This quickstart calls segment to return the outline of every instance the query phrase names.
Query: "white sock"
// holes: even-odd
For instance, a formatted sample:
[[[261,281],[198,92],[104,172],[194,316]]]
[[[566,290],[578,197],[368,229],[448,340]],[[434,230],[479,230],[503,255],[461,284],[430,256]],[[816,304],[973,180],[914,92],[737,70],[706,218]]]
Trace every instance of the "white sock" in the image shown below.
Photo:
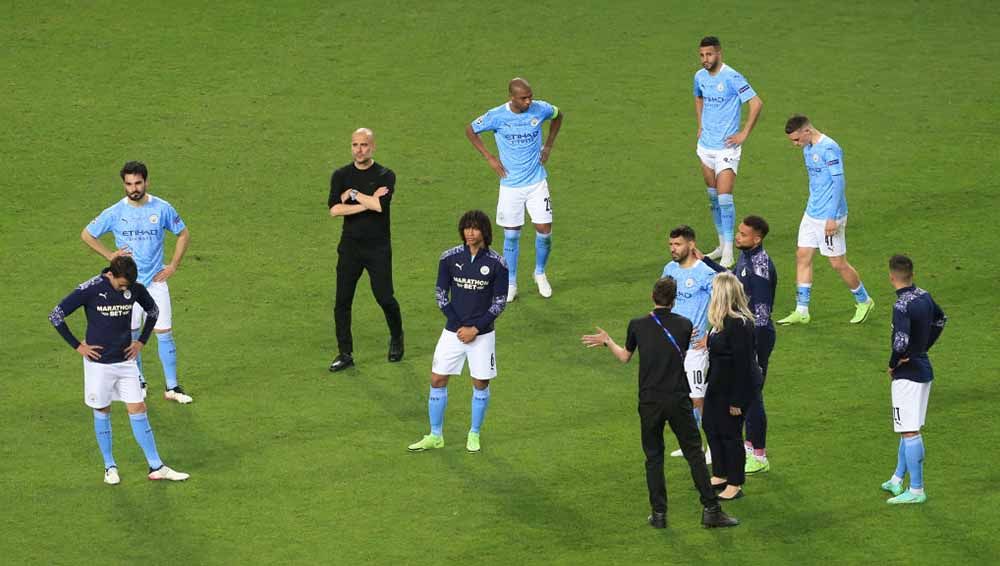
[[[808,306],[798,305],[796,307],[796,312],[797,312],[804,315],[808,314],[809,312]]]

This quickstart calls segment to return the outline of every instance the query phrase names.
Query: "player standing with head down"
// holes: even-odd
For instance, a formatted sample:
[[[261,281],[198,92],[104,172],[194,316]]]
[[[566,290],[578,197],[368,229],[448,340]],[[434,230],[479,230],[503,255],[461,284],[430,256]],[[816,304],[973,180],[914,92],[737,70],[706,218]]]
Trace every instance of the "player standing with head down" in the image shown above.
[[[530,84],[522,78],[514,78],[508,83],[509,101],[484,113],[465,128],[470,142],[482,155],[500,178],[497,224],[504,228],[504,257],[509,270],[508,303],[517,297],[516,278],[521,227],[524,223],[524,209],[527,209],[536,230],[536,261],[534,278],[540,294],[546,298],[551,297],[552,290],[545,271],[551,247],[552,209],[545,166],[565,116],[558,108],[544,101],[534,99]],[[493,156],[487,149],[479,135],[486,131],[493,131],[499,157]],[[542,144],[542,123],[551,120],[548,136]]]
[[[137,265],[129,255],[117,254],[100,274],[81,284],[52,310],[49,316],[50,322],[71,347],[83,356],[85,403],[93,409],[95,433],[105,466],[104,482],[113,485],[120,483],[118,469],[112,453],[112,438],[110,414],[112,400],[126,402],[134,437],[146,456],[150,480],[185,480],[190,476],[165,466],[159,456],[146,412],[136,359],[152,333],[158,318],[157,304],[144,286],[137,282]],[[64,320],[81,306],[85,309],[87,324],[85,341],[78,341]],[[132,314],[136,308],[143,308],[147,317],[141,332],[133,339],[130,330]]]
[[[190,234],[184,222],[169,202],[146,193],[149,186],[147,166],[142,162],[130,161],[125,164],[120,172],[126,197],[106,209],[81,232],[82,241],[107,260],[123,255],[132,256],[138,268],[138,281],[147,288],[156,303],[159,313],[155,329],[158,345],[158,352],[165,378],[165,399],[184,404],[191,403],[193,399],[179,384],[177,374],[177,354],[172,332],[172,305],[167,281],[177,270],[189,244]],[[166,230],[178,236],[171,263],[163,265],[164,245]],[[141,306],[132,310],[132,336],[137,336],[145,313]],[[117,250],[111,251],[98,238],[109,231],[113,233]],[[141,379],[141,358],[137,358]]]
[[[846,201],[843,152],[839,145],[814,127],[805,115],[794,115],[786,121],[785,132],[794,145],[802,148],[809,181],[809,196],[806,209],[799,226],[796,261],[797,291],[796,310],[777,322],[782,325],[805,324],[811,321],[809,310],[812,281],[812,258],[816,249],[829,259],[830,264],[851,291],[856,301],[856,311],[849,323],[860,324],[866,320],[874,307],[874,301],[868,294],[856,270],[846,259],[846,229],[848,210]]]
[[[891,383],[892,412],[895,432],[901,435],[898,452],[896,469],[891,479],[882,484],[882,489],[895,495],[886,502],[892,504],[918,504],[926,501],[923,482],[924,446],[920,430],[925,420],[933,373],[928,353],[943,331],[947,318],[928,292],[913,285],[913,263],[906,255],[894,255],[889,262],[890,281],[898,297],[893,309],[892,332],[892,351],[889,362],[888,371]],[[902,483],[906,472],[910,477],[909,489],[903,492]]]
[[[448,395],[447,387],[450,375],[460,375],[467,359],[474,388],[471,405],[471,425],[467,438],[467,450],[473,453],[480,452],[480,432],[490,400],[490,381],[497,375],[494,323],[505,307],[508,290],[507,267],[503,258],[489,247],[492,242],[492,229],[489,217],[482,210],[467,211],[459,220],[458,231],[463,244],[446,250],[440,258],[436,289],[437,302],[447,320],[434,352],[428,406],[430,433],[407,448],[415,452],[444,447],[443,424]]]
[[[759,117],[763,104],[761,99],[743,76],[733,68],[723,63],[721,43],[717,37],[707,36],[700,41],[699,54],[702,67],[694,76],[695,107],[698,124],[697,154],[700,160],[714,222],[719,239],[719,247],[708,254],[711,259],[721,259],[721,264],[728,268],[734,264],[733,246],[735,222],[734,186],[742,151],[742,145],[749,136]],[[745,125],[740,129],[742,104],[749,104],[749,113]]]

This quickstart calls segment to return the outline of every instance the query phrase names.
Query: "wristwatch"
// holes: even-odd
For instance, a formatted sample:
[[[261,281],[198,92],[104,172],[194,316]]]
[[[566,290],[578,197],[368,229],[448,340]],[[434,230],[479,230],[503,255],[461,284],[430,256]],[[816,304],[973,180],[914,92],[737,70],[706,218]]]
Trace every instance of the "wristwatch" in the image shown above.
[[[359,192],[355,189],[351,189],[349,194],[352,200],[357,200],[357,198],[356,198]]]

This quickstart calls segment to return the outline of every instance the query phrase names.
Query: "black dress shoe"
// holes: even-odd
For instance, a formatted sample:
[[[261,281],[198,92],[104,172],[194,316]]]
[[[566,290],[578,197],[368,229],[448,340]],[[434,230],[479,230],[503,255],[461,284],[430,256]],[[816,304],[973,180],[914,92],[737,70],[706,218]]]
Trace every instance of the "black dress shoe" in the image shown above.
[[[729,516],[722,511],[721,507],[717,506],[712,508],[704,508],[703,513],[702,523],[704,527],[709,528],[731,527],[740,524],[737,519]]]
[[[352,355],[348,353],[348,354],[341,353],[332,361],[329,367],[329,372],[338,372],[350,367],[354,366],[354,361]]]
[[[654,528],[658,529],[662,529],[666,528],[666,513],[651,512],[647,519],[649,524]]]
[[[404,353],[404,347],[403,336],[401,335],[397,338],[390,338],[388,354],[388,362],[398,362],[402,360]]]

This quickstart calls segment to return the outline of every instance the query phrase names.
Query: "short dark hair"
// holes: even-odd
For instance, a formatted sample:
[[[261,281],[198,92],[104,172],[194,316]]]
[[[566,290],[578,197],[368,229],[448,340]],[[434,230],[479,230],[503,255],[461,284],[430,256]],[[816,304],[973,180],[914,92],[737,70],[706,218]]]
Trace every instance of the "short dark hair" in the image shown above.
[[[741,222],[746,225],[758,233],[762,239],[767,236],[769,230],[769,226],[765,219],[759,216],[753,215],[748,215]]]
[[[699,47],[714,47],[721,50],[721,43],[717,36],[706,36],[701,39]]]
[[[800,114],[795,114],[786,121],[785,130],[785,134],[790,134],[800,129],[811,122],[807,116]]]
[[[140,175],[144,180],[148,180],[148,171],[146,165],[140,161],[129,161],[125,163],[120,172],[120,175],[123,181],[126,174]]]
[[[458,228],[459,237],[464,241],[464,230],[467,228],[478,228],[482,234],[485,246],[488,247],[492,244],[492,226],[491,221],[487,214],[480,210],[471,210],[464,213],[459,221]]]
[[[676,296],[676,281],[670,276],[659,278],[655,283],[652,292],[652,297],[656,305],[673,308]]]
[[[109,266],[109,270],[114,277],[125,277],[130,285],[135,283],[137,279],[137,266],[134,260],[131,256],[123,255],[119,255],[112,259]]]
[[[678,238],[682,237],[689,241],[693,241],[696,239],[695,235],[695,231],[690,226],[686,225],[679,225],[670,231],[669,236],[671,238]]]
[[[897,254],[891,257],[889,261],[889,267],[890,271],[899,275],[903,279],[908,281],[913,279],[913,262],[907,255]]]

